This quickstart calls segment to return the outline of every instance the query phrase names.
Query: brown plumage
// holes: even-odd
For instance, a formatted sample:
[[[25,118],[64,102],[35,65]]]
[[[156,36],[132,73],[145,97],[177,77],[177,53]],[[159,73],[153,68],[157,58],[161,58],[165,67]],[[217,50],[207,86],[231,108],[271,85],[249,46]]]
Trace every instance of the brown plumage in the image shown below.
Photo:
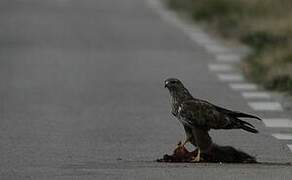
[[[252,118],[260,120],[260,118],[252,115],[236,111],[229,110],[212,104],[204,100],[194,98],[179,80],[174,78],[170,78],[165,81],[165,87],[169,90],[171,97],[172,101],[171,106],[171,112],[183,125],[187,136],[186,140],[183,144],[190,142],[199,148],[199,151],[208,151],[214,145],[210,136],[208,132],[211,129],[242,129],[249,132],[254,133],[258,133],[258,132],[253,125],[238,118]],[[199,161],[198,156],[194,161]],[[200,156],[200,153],[197,154]]]

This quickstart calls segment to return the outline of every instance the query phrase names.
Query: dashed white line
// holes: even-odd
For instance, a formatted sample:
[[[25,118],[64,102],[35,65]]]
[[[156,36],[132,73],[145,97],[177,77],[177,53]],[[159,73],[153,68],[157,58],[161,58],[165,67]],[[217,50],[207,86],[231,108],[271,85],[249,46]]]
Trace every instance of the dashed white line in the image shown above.
[[[248,102],[248,104],[250,107],[256,111],[282,111],[283,109],[280,103],[276,102]]]
[[[221,81],[228,82],[243,81],[243,79],[244,79],[242,75],[238,74],[218,74],[218,77]]]
[[[211,71],[222,72],[227,71],[231,71],[233,68],[231,65],[227,64],[209,64],[208,67]]]
[[[261,99],[259,98],[263,99],[267,99],[271,97],[270,94],[269,94],[265,92],[242,92],[242,96],[247,99]]]
[[[222,46],[214,44],[206,44],[205,47],[208,51],[214,54],[221,53],[225,53],[229,51],[228,49]]]
[[[152,9],[156,10],[156,11],[161,18],[166,21],[170,23],[172,25],[181,28],[186,35],[193,40],[194,40],[194,35],[193,37],[190,33],[190,31],[194,31],[194,29],[198,29],[199,30],[201,28],[195,28],[192,26],[188,24],[183,22],[178,18],[174,12],[170,11],[162,11],[159,9],[164,9],[164,4],[158,0],[147,0],[148,4]],[[191,29],[193,30],[190,30]]]
[[[291,152],[292,150],[292,144],[287,144],[287,145],[290,150]]]
[[[232,54],[219,54],[217,55],[216,56],[216,60],[220,62],[230,63],[239,62],[240,60],[240,56]]]
[[[198,43],[202,45],[212,44],[216,43],[215,41],[210,38],[209,37],[209,36],[202,32],[192,32],[191,35],[192,39]]]
[[[268,127],[279,128],[292,128],[292,121],[290,119],[280,118],[274,118],[272,119],[263,119],[264,124]]]
[[[283,140],[292,140],[292,134],[284,134],[280,133],[276,133],[271,135],[278,139]]]
[[[208,34],[201,30],[201,28],[193,25],[194,24],[189,24],[183,21],[177,17],[176,13],[175,13],[171,11],[161,11],[158,9],[162,9],[164,8],[164,4],[163,4],[158,0],[149,0],[147,1],[151,8],[156,9],[161,18],[169,22],[173,25],[182,29],[183,32],[192,40],[196,42],[200,45],[202,45],[206,46],[210,44],[211,45],[212,43],[212,45],[216,44],[216,41],[211,38],[210,38]]]
[[[217,62],[224,63],[232,63],[240,61],[240,56],[228,53],[228,49],[224,47],[219,45],[206,34],[200,31],[200,28],[195,28],[192,26],[181,22],[173,13],[169,12],[164,12],[158,11],[161,17],[175,25],[180,26],[183,30],[191,39],[200,44],[204,45],[207,50],[212,53],[216,55]],[[249,105],[255,110],[263,111],[261,110],[278,111],[283,109],[280,103],[274,102],[250,102]],[[289,119],[263,119],[263,121],[267,127],[292,128],[292,121]],[[253,84],[247,83],[233,83],[228,85],[234,90],[242,90],[249,91],[256,90],[257,86]],[[244,79],[243,76],[236,74],[219,74],[218,76],[221,81],[229,82],[236,81],[241,81]],[[270,97],[269,94],[262,93],[258,92],[243,92],[242,95],[246,98],[266,98]],[[213,71],[227,71],[232,69],[224,65],[220,66],[210,65],[209,69]],[[273,134],[273,136],[279,139],[292,139],[292,134]],[[160,8],[162,6],[159,1],[155,0],[148,0],[149,4],[155,9]],[[292,144],[287,144],[287,145],[292,152]],[[61,2],[67,2],[67,0],[58,0]]]
[[[248,83],[232,83],[228,85],[230,86],[230,87],[235,90],[256,90],[257,88],[258,87],[254,84]]]

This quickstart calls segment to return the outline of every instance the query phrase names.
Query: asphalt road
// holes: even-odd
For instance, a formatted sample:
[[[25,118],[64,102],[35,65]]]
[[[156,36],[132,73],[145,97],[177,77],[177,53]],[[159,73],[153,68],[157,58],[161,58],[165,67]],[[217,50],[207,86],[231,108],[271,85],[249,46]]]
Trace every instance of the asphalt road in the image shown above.
[[[173,179],[288,179],[292,177],[291,167],[282,163],[291,161],[291,154],[286,146],[270,136],[270,133],[261,122],[252,121],[262,133],[255,135],[239,131],[220,131],[212,132],[216,142],[235,146],[257,157],[264,164],[167,164],[153,162],[166,153],[170,153],[178,141],[184,138],[183,128],[170,114],[170,109],[168,92],[163,88],[163,80],[168,77],[177,77],[183,80],[195,96],[209,100],[219,105],[247,112],[253,112],[239,94],[230,89],[208,70],[207,65],[214,57],[183,34],[181,30],[162,20],[157,13],[142,0],[1,0],[0,5],[0,144],[0,179]]]

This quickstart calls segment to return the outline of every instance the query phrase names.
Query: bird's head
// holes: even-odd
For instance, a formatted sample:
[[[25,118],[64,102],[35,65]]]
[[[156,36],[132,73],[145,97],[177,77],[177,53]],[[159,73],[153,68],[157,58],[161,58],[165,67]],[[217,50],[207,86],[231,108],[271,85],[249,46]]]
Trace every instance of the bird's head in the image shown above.
[[[169,90],[171,97],[175,98],[177,100],[186,100],[194,98],[192,96],[187,89],[186,89],[181,81],[175,78],[169,78],[165,80],[165,82],[164,86]]]
[[[165,88],[168,88],[170,90],[177,90],[181,88],[185,88],[184,87],[181,81],[175,78],[169,78],[165,80],[165,85],[164,83]]]

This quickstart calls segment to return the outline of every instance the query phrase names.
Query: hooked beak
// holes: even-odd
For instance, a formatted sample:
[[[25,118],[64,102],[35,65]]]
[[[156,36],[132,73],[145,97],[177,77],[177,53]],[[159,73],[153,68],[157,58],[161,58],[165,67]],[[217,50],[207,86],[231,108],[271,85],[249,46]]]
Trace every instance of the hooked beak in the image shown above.
[[[169,81],[165,81],[165,85],[164,86],[165,88],[168,87]]]

